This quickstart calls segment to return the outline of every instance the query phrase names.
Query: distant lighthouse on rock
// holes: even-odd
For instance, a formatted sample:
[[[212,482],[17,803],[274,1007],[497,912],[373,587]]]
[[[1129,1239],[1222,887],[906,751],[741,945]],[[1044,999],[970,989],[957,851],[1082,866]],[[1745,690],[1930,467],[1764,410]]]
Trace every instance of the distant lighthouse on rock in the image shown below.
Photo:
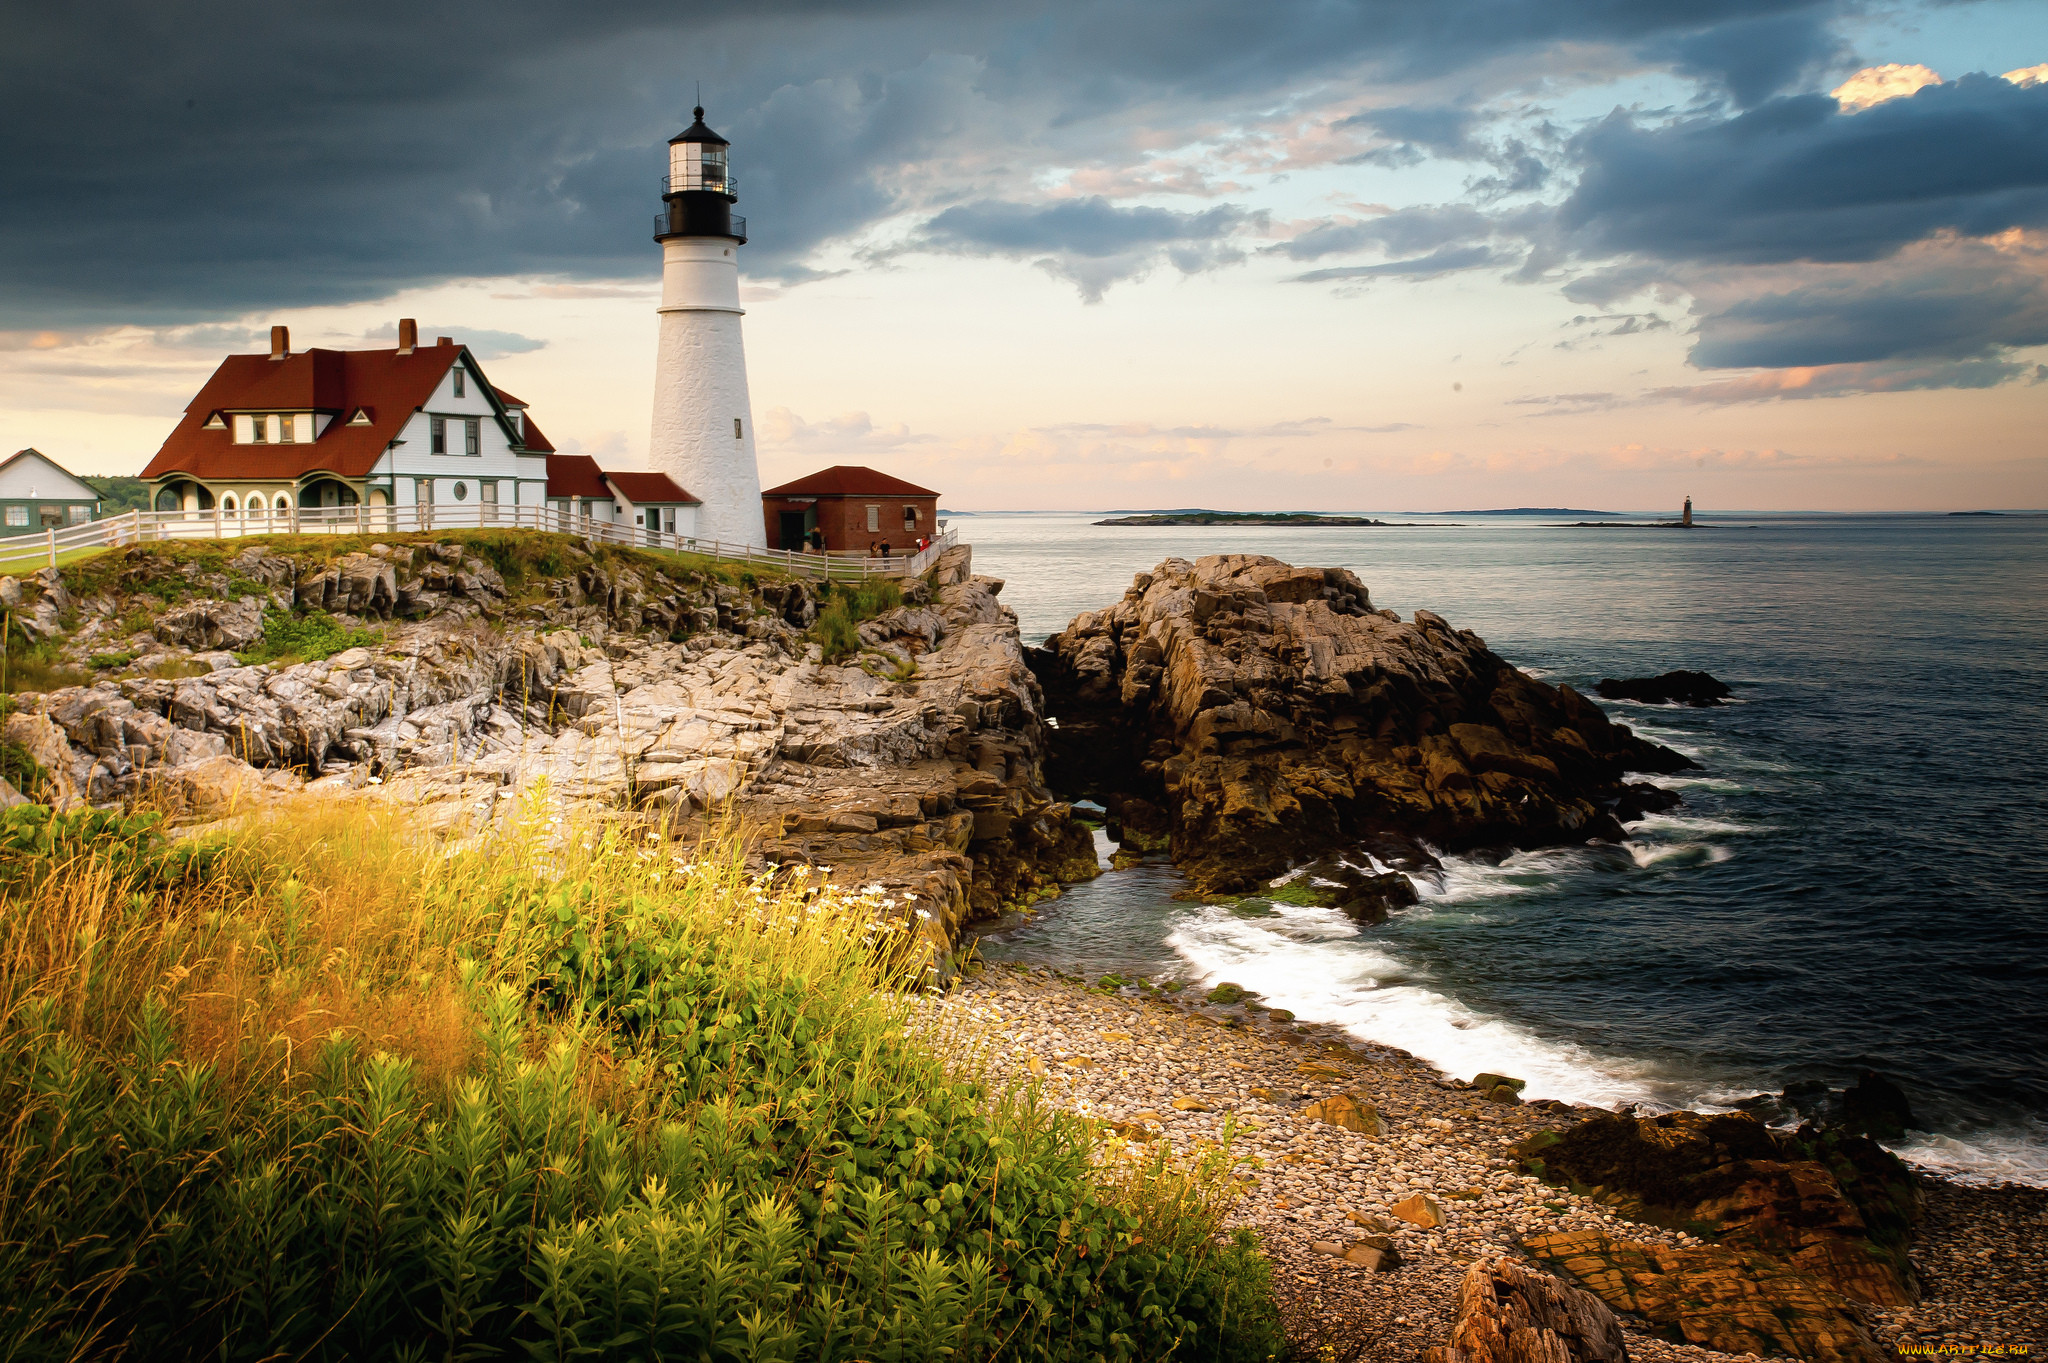
[[[699,539],[766,547],[742,334],[736,251],[746,241],[745,220],[731,213],[737,184],[729,169],[728,142],[706,126],[700,106],[691,125],[671,141],[662,215],[656,219],[656,236],[664,255],[657,368],[649,456],[651,468],[668,475],[701,500],[695,531]]]

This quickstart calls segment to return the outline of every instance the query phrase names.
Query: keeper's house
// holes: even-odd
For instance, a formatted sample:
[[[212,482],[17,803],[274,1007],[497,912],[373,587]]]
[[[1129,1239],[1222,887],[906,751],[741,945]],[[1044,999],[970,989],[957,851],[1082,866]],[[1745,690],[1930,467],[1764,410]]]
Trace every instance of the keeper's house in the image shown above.
[[[936,536],[937,493],[864,466],[835,466],[762,492],[765,527],[769,548],[791,550],[803,549],[812,531],[822,532],[825,551],[862,551],[886,541],[894,552],[903,552],[921,536]]]
[[[27,448],[0,463],[0,537],[33,533],[98,520],[101,508],[100,492],[34,448]]]
[[[472,353],[446,336],[421,347],[415,321],[404,319],[396,348],[358,351],[315,349],[292,353],[286,328],[274,326],[270,354],[228,355],[188,407],[184,417],[141,475],[151,483],[154,510],[242,514],[357,506],[531,507],[545,502],[551,444],[531,419],[523,402],[490,384]]]

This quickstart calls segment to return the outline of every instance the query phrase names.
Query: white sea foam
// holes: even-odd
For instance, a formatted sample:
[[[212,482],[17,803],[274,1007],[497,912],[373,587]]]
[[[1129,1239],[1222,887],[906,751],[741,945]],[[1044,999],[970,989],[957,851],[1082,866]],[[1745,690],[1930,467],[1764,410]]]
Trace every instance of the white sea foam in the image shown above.
[[[1261,994],[1269,1004],[1289,1009],[1304,1020],[1337,1025],[1357,1036],[1402,1048],[1464,1079],[1483,1071],[1507,1072],[1529,1081],[1525,1096],[1610,1106],[1624,1101],[1665,1105],[1664,1090],[1647,1064],[1597,1055],[1575,1045],[1545,1040],[1509,1022],[1485,1016],[1438,991],[1335,911],[1280,906],[1276,916],[1246,920],[1217,907],[1201,910],[1180,921],[1166,940],[1208,986],[1228,980]]]
[[[1917,1133],[1891,1146],[1894,1152],[1911,1164],[1957,1182],[1980,1185],[2008,1182],[2048,1188],[2048,1123],[2036,1119],[2023,1128],[1979,1133],[1964,1137]]]
[[[1639,843],[1631,841],[1622,845],[1640,869],[1669,863],[1716,864],[1729,860],[1734,854],[1732,849],[1724,845],[1699,842],[1659,843]]]
[[[1771,831],[1770,826],[1738,823],[1730,820],[1694,816],[1653,813],[1628,825],[1630,832],[1647,832],[1685,836],[1729,835]]]
[[[1692,776],[1679,776],[1644,774],[1630,778],[1666,790],[1702,790],[1719,794],[1748,794],[1752,788],[1749,784],[1724,778]]]

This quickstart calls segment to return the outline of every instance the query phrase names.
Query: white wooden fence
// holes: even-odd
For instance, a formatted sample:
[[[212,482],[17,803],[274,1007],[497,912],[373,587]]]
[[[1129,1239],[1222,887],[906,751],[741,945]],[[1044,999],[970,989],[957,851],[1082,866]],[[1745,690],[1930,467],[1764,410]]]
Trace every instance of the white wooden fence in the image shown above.
[[[134,511],[96,521],[0,539],[0,573],[20,574],[59,564],[60,556],[79,550],[179,539],[225,539],[301,534],[392,535],[482,529],[522,528],[577,536],[586,542],[697,556],[722,562],[754,565],[793,575],[852,581],[922,575],[958,537],[957,529],[945,529],[920,553],[882,558],[851,551],[769,550],[585,518],[570,511],[546,507],[477,506],[400,506],[228,511]]]

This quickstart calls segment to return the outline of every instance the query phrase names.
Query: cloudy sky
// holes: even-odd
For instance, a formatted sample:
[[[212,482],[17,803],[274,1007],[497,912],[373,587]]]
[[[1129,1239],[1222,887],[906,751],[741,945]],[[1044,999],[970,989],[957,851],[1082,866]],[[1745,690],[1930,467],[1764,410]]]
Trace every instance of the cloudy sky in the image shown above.
[[[262,348],[270,323],[288,323],[296,346],[389,344],[399,315],[467,341],[562,446],[629,467],[644,455],[651,398],[660,174],[698,86],[740,175],[750,372],[766,479],[834,462],[869,463],[938,487],[956,508],[1416,508],[1533,504],[1873,509],[2048,505],[2048,6],[2033,0],[1895,4],[1849,0],[1152,0],[815,3],[350,3],[67,6],[0,0],[0,447],[36,446],[83,472],[135,472],[224,353]]]

